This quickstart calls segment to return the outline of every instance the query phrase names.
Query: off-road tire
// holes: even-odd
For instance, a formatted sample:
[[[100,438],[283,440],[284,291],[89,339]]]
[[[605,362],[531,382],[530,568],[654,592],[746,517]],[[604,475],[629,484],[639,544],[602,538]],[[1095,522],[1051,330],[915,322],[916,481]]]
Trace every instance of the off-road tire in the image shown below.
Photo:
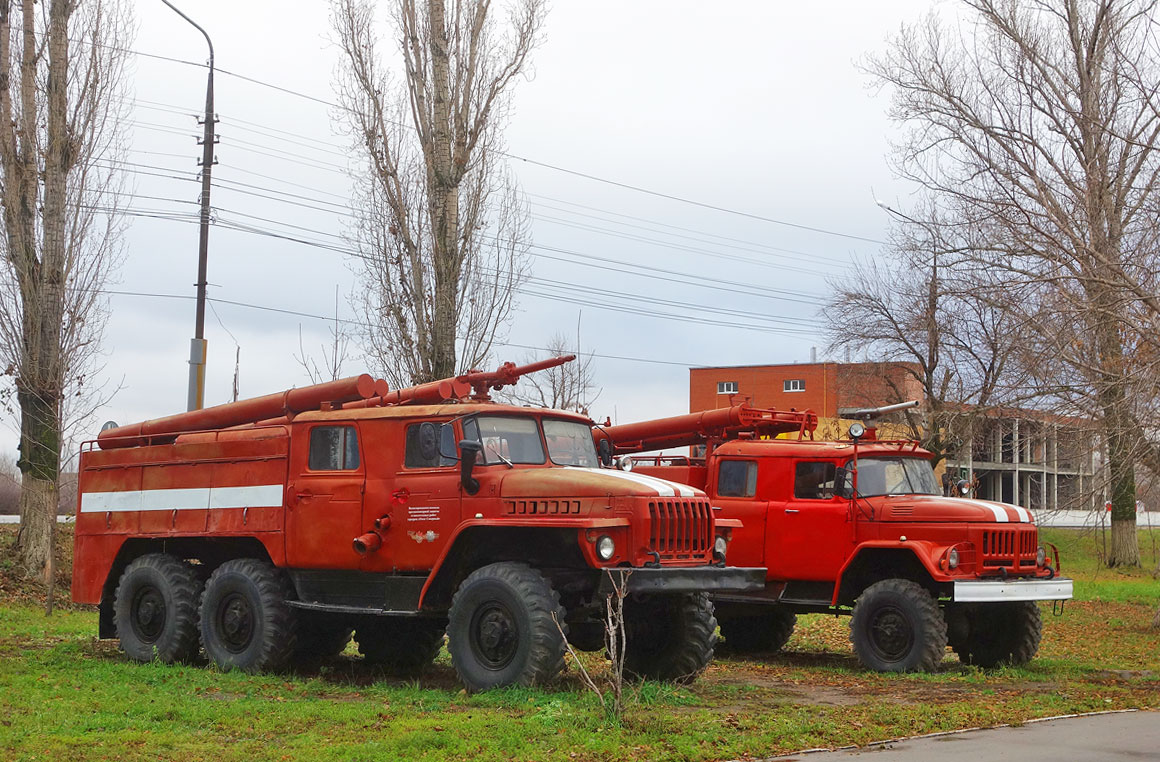
[[[192,661],[199,651],[198,606],[201,585],[192,566],[168,554],[156,553],[142,556],[131,562],[121,575],[114,597],[114,620],[121,648],[131,659],[141,662],[159,661],[167,663]]]
[[[527,686],[549,682],[563,669],[566,629],[564,608],[551,584],[539,571],[521,563],[504,562],[489,565],[472,572],[459,586],[452,599],[447,625],[448,649],[458,677],[470,692],[514,684]]]
[[[294,654],[297,641],[296,617],[294,611],[287,603],[293,596],[292,587],[283,573],[267,562],[255,559],[235,559],[224,563],[213,572],[206,584],[200,607],[200,617],[202,641],[207,656],[219,669],[226,671],[237,669],[250,673],[277,670],[285,666]]]
[[[713,659],[717,624],[712,603],[706,593],[690,593],[681,595],[629,596],[625,601],[625,673],[635,678],[668,681],[690,682],[706,668]]]
[[[295,648],[292,659],[295,664],[304,665],[315,665],[335,658],[344,651],[352,636],[353,630],[347,623],[336,624],[323,617],[313,616],[304,616],[298,612],[297,617],[297,634]]]
[[[793,633],[797,619],[795,614],[780,606],[753,606],[746,609],[745,613],[723,617],[718,617],[725,650],[737,653],[775,653],[781,651]]]
[[[392,675],[408,677],[416,676],[432,663],[443,643],[447,623],[441,619],[409,617],[383,617],[358,625],[354,634],[358,649],[368,664],[380,667]]]
[[[947,626],[936,600],[924,587],[913,581],[901,579],[888,579],[873,584],[861,593],[855,604],[850,626],[850,636],[856,655],[866,668],[881,672],[933,671],[944,659],[947,642]]]
[[[1038,605],[1033,602],[1011,602],[973,605],[964,611],[968,625],[968,632],[964,641],[951,644],[962,663],[983,668],[993,668],[1001,665],[1020,666],[1029,662],[1037,653],[1042,633],[1042,617]]]

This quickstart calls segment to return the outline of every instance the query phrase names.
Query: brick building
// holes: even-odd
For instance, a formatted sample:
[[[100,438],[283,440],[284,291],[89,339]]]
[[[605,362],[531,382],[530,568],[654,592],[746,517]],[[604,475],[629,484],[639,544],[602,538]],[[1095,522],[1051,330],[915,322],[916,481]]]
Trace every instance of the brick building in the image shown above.
[[[1082,422],[1027,410],[1007,409],[987,412],[972,429],[971,446],[938,466],[948,472],[948,482],[964,477],[977,483],[976,497],[1017,504],[1035,510],[1090,509],[1101,502],[1094,475],[1099,471],[1099,443]],[[849,422],[843,418],[854,410],[916,399],[924,402],[922,387],[914,377],[915,366],[904,363],[850,363],[814,362],[792,364],[690,368],[690,412],[744,404],[786,410],[812,410],[819,415],[818,438],[832,439],[841,436]]]

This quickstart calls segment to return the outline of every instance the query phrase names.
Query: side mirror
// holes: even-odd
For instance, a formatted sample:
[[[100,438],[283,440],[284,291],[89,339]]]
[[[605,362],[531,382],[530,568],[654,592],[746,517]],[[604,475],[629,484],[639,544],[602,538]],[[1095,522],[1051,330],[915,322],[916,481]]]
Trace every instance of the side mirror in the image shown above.
[[[472,476],[472,472],[477,459],[483,448],[479,441],[466,439],[459,442],[459,446],[461,461],[461,485],[468,494],[474,495],[479,491],[480,487],[479,481]]]
[[[613,449],[610,441],[606,439],[600,439],[597,445],[597,449],[599,460],[602,466],[610,468],[613,464]]]
[[[441,453],[439,452],[440,428],[442,427],[432,422],[424,422],[420,424],[418,432],[418,447],[420,455],[425,462],[430,463],[436,461]]]

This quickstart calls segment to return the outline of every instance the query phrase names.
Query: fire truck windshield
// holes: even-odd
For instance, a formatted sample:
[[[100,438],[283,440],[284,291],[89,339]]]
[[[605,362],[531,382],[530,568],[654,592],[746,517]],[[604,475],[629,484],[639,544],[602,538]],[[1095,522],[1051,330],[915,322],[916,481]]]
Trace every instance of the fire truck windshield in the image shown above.
[[[923,494],[938,495],[942,493],[929,461],[923,458],[909,457],[860,457],[857,462],[857,486],[858,494],[864,496]],[[847,464],[847,469],[853,466],[852,462]]]
[[[497,416],[473,416],[464,420],[463,425],[464,436],[469,439],[475,439],[482,444],[481,462],[485,464],[515,463],[532,464],[542,464],[545,460],[543,447],[536,419],[531,417]]]
[[[553,463],[559,465],[593,467],[599,467],[591,430],[587,425],[579,422],[550,419],[545,418],[542,423],[550,457]]]

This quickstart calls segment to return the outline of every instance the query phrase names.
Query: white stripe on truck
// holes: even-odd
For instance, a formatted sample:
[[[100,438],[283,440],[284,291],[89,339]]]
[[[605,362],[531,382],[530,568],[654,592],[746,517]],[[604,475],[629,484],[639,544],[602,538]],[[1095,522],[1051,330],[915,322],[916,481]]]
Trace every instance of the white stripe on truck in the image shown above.
[[[223,509],[254,507],[280,507],[283,503],[283,484],[238,487],[164,489],[104,492],[86,492],[81,494],[80,513]]]

